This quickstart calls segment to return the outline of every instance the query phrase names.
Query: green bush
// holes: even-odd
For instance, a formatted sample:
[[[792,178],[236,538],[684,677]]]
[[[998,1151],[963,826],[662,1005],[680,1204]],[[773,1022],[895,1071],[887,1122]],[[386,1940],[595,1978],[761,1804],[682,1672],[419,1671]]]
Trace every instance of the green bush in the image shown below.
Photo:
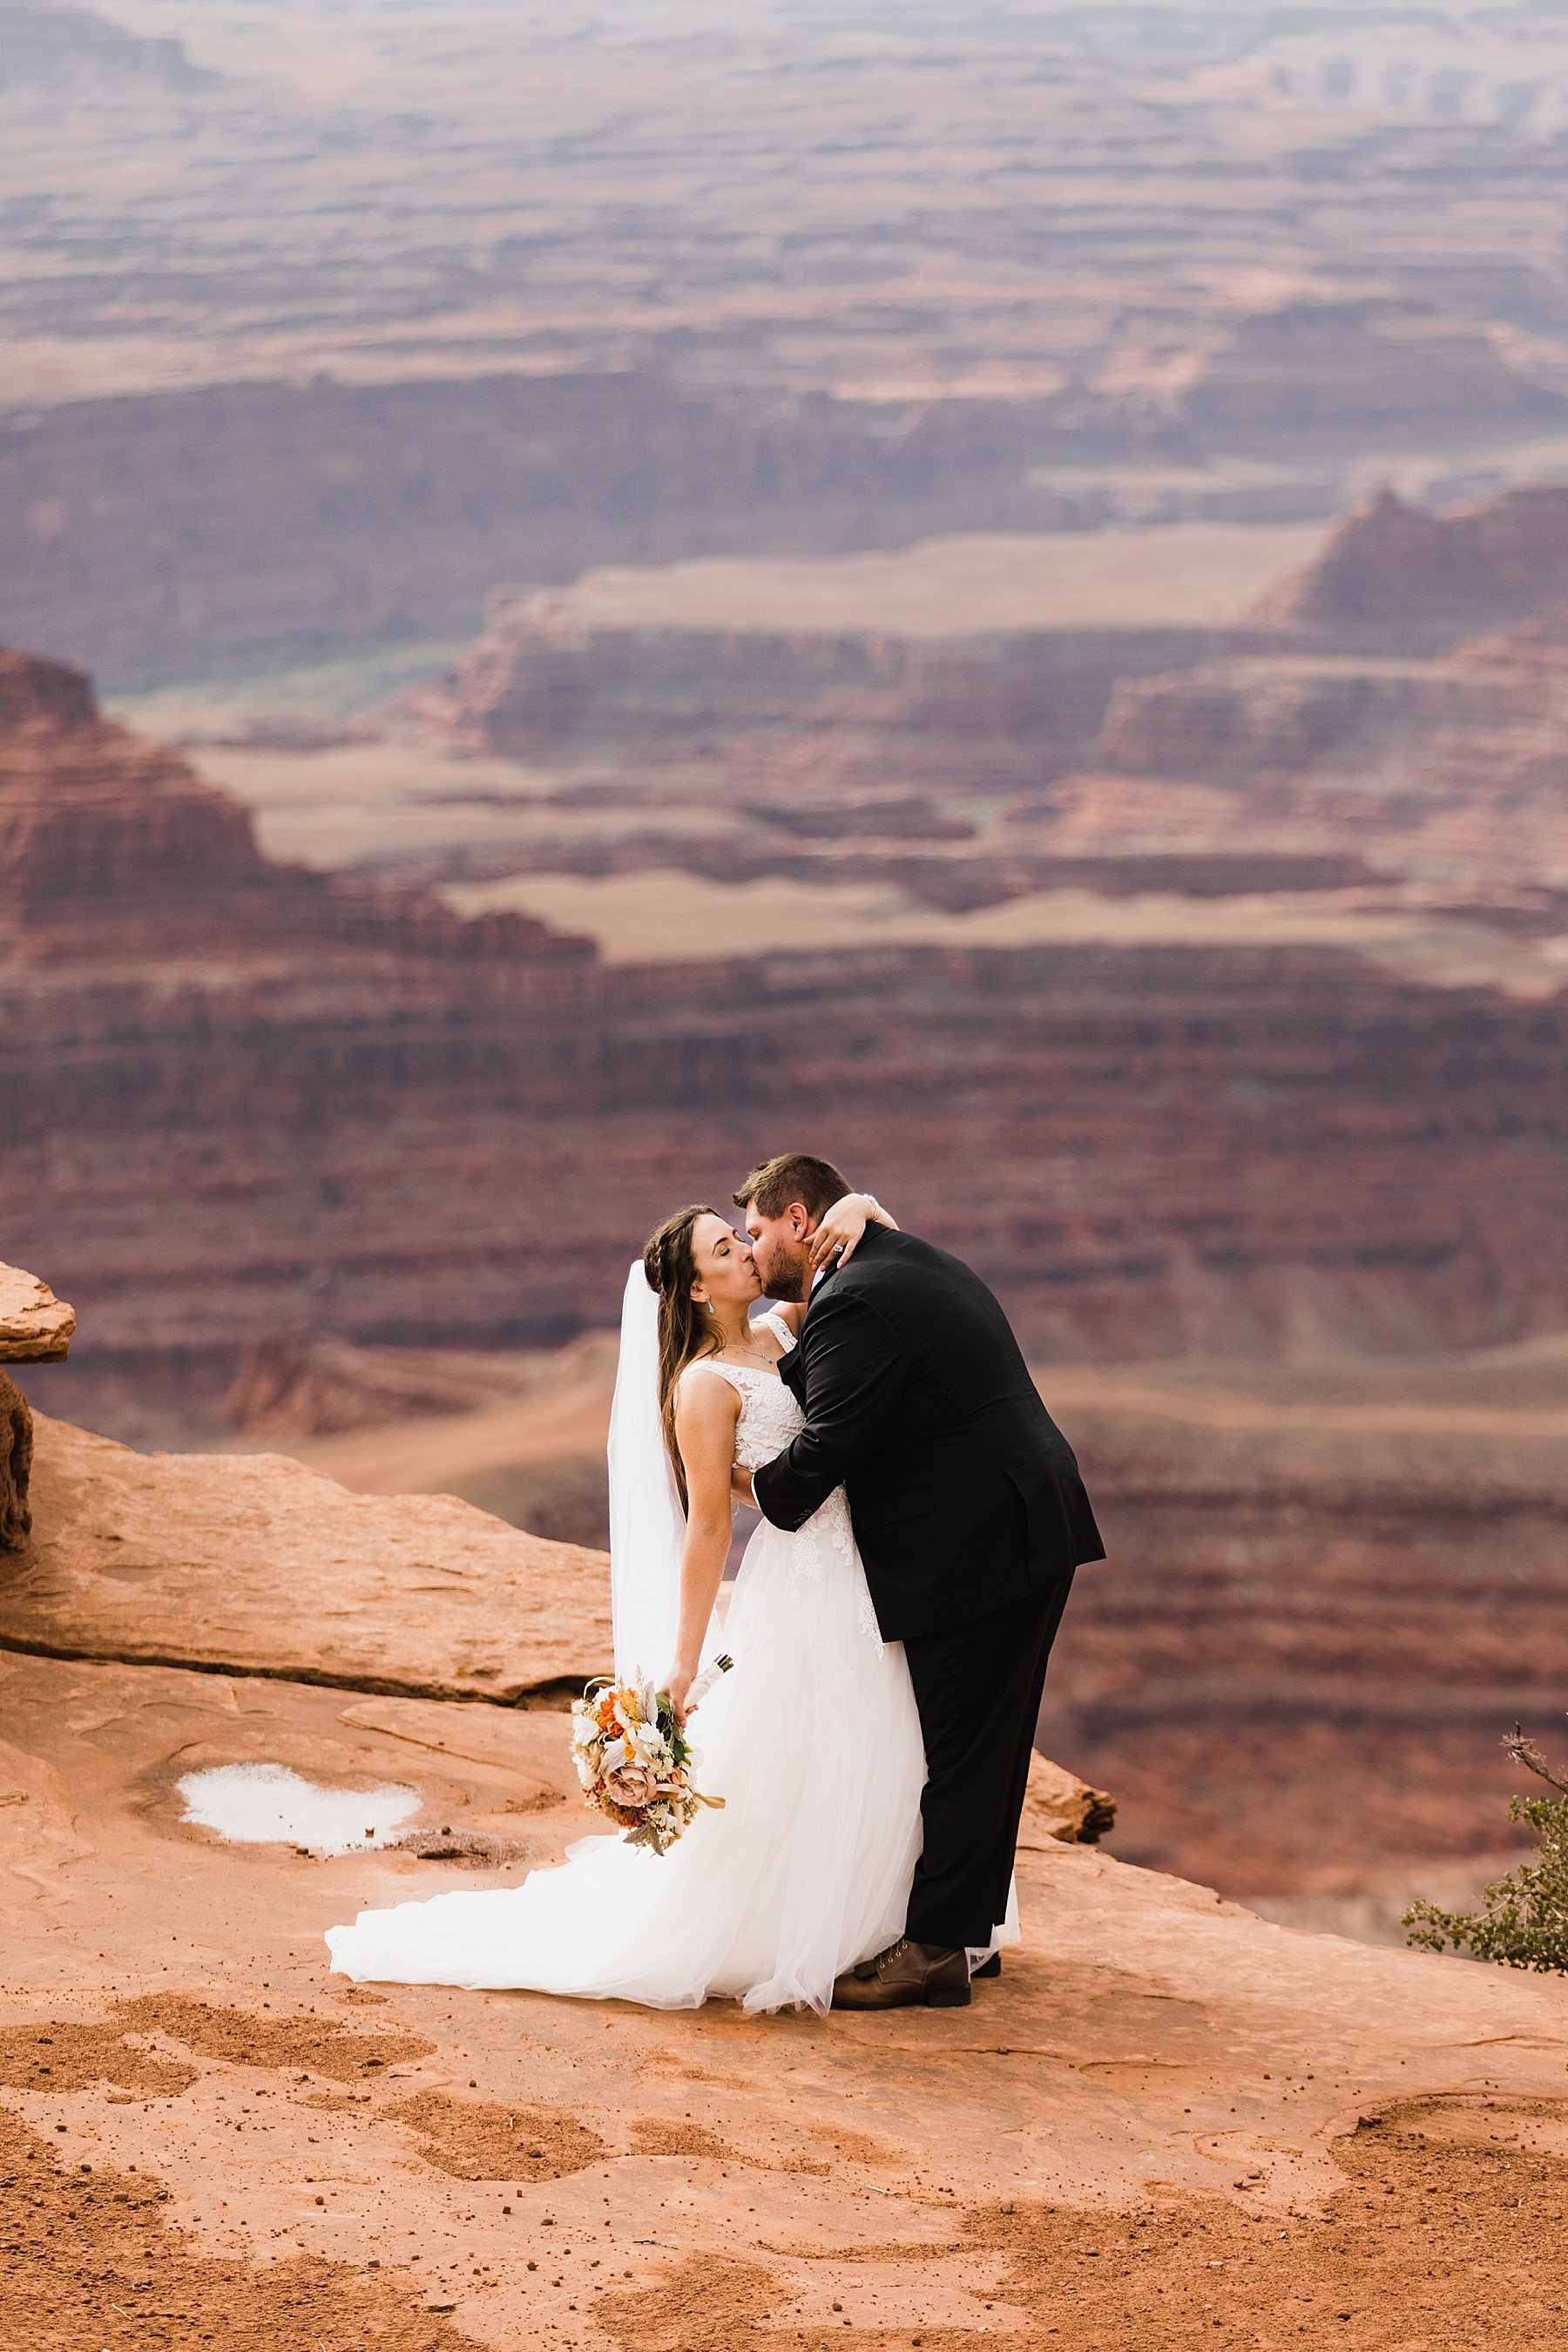
[[[1422,1899],[1403,1916],[1410,1945],[1437,1952],[1468,1948],[1478,1958],[1521,1969],[1568,1972],[1568,1780],[1552,1769],[1535,1744],[1524,1738],[1518,1724],[1502,1743],[1511,1756],[1564,1794],[1558,1797],[1512,1798],[1508,1818],[1528,1823],[1539,1841],[1534,1856],[1483,1891],[1483,1908],[1476,1914],[1449,1913]]]

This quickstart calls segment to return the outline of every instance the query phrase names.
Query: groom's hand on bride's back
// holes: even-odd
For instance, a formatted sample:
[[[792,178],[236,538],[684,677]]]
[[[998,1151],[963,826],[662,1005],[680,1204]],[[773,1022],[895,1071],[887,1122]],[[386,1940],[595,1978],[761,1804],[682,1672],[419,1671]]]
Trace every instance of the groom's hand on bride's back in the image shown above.
[[[748,1507],[756,1508],[752,1473],[736,1463],[731,1473],[731,1490],[735,1497]]]

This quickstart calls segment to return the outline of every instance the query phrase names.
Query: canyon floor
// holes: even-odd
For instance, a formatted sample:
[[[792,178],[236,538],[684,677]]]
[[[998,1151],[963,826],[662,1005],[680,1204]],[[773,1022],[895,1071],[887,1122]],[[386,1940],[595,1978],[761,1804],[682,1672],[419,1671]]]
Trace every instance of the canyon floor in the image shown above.
[[[1202,1888],[1055,1839],[1031,1803],[1018,1859],[1026,1941],[965,2012],[749,2020],[724,2004],[674,2016],[512,1994],[348,1988],[326,1976],[321,1930],[360,1907],[510,1880],[581,1832],[557,1698],[563,1656],[590,1672],[603,1643],[603,1561],[502,1528],[457,1501],[359,1498],[280,1459],[143,1456],[41,1421],[34,1544],[0,1585],[0,1858],[8,1884],[0,2020],[0,2306],[10,2338],[83,2352],[216,2342],[420,2352],[608,2343],[648,2352],[763,2352],[767,2346],[951,2351],[993,2336],[1032,2347],[1532,2347],[1568,2340],[1557,2245],[1568,2181],[1568,1992],[1560,1982],[1283,1930]],[[177,1780],[209,1766],[261,1760],[339,1790],[406,1789],[420,1808],[404,1845],[341,1854],[226,1843],[184,1818]],[[533,1617],[494,1643],[525,1590]]]

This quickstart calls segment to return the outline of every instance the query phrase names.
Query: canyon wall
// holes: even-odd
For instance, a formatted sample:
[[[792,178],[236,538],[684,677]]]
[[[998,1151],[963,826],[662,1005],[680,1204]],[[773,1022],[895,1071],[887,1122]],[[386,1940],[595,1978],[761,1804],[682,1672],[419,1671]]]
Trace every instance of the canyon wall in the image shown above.
[[[1567,999],[1423,985],[1347,951],[1167,946],[864,950],[627,968],[516,915],[468,925],[419,892],[376,893],[259,860],[242,817],[179,761],[82,714],[79,689],[43,666],[35,716],[11,730],[0,772],[0,843],[29,884],[26,914],[0,912],[0,1077],[8,1108],[2,1154],[15,1249],[46,1259],[87,1309],[97,1349],[233,1350],[247,1340],[327,1328],[364,1339],[536,1337],[612,1317],[625,1259],[671,1200],[722,1192],[755,1153],[818,1140],[996,1282],[1035,1346],[1053,1352],[1277,1348],[1284,1332],[1383,1349],[1499,1339],[1551,1324],[1568,1309],[1554,1240],[1563,1211]]]
[[[899,552],[796,563],[721,561],[588,572],[569,587],[497,597],[485,635],[442,678],[405,695],[402,714],[434,754],[417,832],[388,798],[384,825],[363,825],[363,865],[449,887],[464,908],[506,906],[592,926],[619,961],[681,951],[651,916],[639,923],[629,893],[542,887],[542,877],[661,877],[647,907],[686,876],[711,885],[821,886],[836,898],[755,897],[768,947],[823,937],[909,940],[914,909],[961,917],[1026,901],[994,943],[1069,937],[1256,946],[1365,945],[1422,980],[1478,981],[1548,997],[1558,990],[1568,903],[1568,678],[1557,530],[1563,494],[1547,485],[1449,518],[1415,516],[1416,537],[1385,551],[1380,617],[1305,623],[1291,609],[1330,610],[1350,553],[1383,530],[1380,506],[1329,534],[1215,526],[933,540]],[[1408,643],[1437,535],[1512,549],[1506,577],[1481,566],[1425,651]],[[1256,593],[1309,538],[1320,552],[1282,594]],[[730,910],[688,888],[684,903],[698,931]],[[1458,634],[1457,613],[1517,614],[1530,617]],[[1141,901],[1113,924],[1085,899]],[[1205,923],[1170,903],[1202,898],[1216,910]]]
[[[1390,489],[1367,503],[1341,528],[1325,554],[1300,578],[1268,599],[1268,616],[1343,640],[1353,631],[1369,648],[1429,650],[1472,631],[1520,619],[1568,594],[1568,488],[1544,484],[1522,488],[1500,498],[1435,514],[1409,505]]]
[[[1082,1571],[1047,1699],[1042,1742],[1093,1779],[1110,1770],[1122,1802],[1118,1850],[1132,1860],[1194,1872],[1243,1899],[1279,1895],[1338,1897],[1399,1880],[1416,1855],[1432,1870],[1502,1848],[1508,1791],[1519,1785],[1500,1742],[1516,1718],[1557,1748],[1568,1662],[1561,1600],[1568,1538],[1564,1353],[1560,1347],[1294,1376],[1270,1366],[1247,1385],[1231,1376],[1046,1370],[1042,1385],[1078,1447],[1111,1559],[1107,1571]]]
[[[924,642],[874,629],[816,629],[573,626],[569,602],[560,617],[531,598],[500,612],[480,646],[440,685],[409,697],[409,709],[437,739],[532,762],[656,773],[676,762],[705,762],[748,791],[786,794],[789,803],[847,814],[868,800],[915,788],[952,797],[1020,789],[1065,772],[1091,752],[1113,688],[1121,679],[1197,663],[1268,640],[1263,632],[1193,627],[1016,629]],[[918,829],[907,806],[884,811],[882,827],[908,836]]]
[[[454,959],[389,942],[321,951],[300,975],[217,948],[138,982],[96,936],[51,967],[6,971],[1,1076],[16,1110],[3,1147],[16,1248],[50,1245],[101,1347],[214,1348],[321,1327],[384,1339],[535,1337],[611,1318],[627,1256],[671,1200],[722,1194],[757,1152],[816,1140],[988,1276],[1037,1349],[1131,1354],[1342,1344],[1387,1350],[1504,1339],[1563,1318],[1555,1237],[1563,1208],[1564,1005],[1405,983],[1350,955],[1182,950],[849,953],[640,971],[552,959]]]
[[[1027,481],[1028,467],[1057,446],[1047,420],[1029,403],[963,401],[889,409],[815,394],[683,389],[661,375],[630,372],[380,384],[250,383],[68,404],[39,413],[0,415],[0,633],[121,680],[188,670],[242,656],[467,631],[498,583],[564,581],[596,561],[652,562],[726,550],[799,551],[893,545],[935,530],[1046,529],[1071,515],[1068,501]]]

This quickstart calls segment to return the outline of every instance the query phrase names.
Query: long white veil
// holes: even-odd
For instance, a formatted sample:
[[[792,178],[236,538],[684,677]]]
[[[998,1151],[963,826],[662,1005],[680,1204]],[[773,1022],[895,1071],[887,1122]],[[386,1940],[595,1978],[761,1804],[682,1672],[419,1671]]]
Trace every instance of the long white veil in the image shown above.
[[[639,1258],[630,1266],[623,1303],[620,1351],[608,1440],[610,1537],[615,1662],[617,1679],[662,1676],[673,1658],[679,1612],[679,1565],[687,1526],[664,1439],[658,1400],[658,1301]]]

